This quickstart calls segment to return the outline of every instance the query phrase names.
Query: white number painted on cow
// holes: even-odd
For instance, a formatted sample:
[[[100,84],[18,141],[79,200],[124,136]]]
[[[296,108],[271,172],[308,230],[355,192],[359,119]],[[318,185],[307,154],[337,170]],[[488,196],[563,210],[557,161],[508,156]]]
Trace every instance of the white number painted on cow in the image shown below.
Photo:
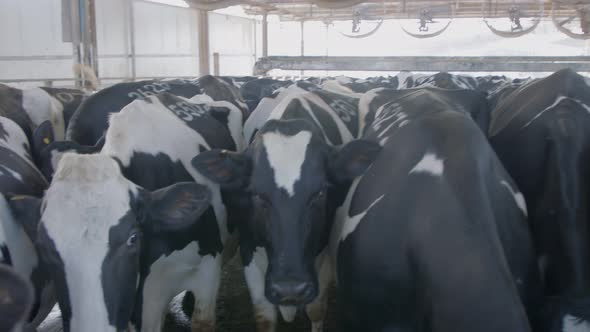
[[[167,106],[171,111],[175,113],[178,117],[187,122],[191,121],[195,118],[203,117],[208,111],[208,106],[201,104],[191,104],[184,101],[180,101],[175,104],[167,105]]]
[[[334,99],[329,105],[338,115],[342,120],[343,121],[347,123],[352,121],[352,119],[356,117],[356,107],[355,107],[349,103],[343,100],[338,99]]]
[[[59,92],[55,95],[58,100],[65,104],[65,103],[69,103],[75,100],[73,99],[75,98],[73,94],[66,92]]]
[[[139,88],[134,92],[129,92],[128,97],[136,99],[139,98],[145,98],[149,96],[155,95],[170,90],[170,86],[168,83],[160,82],[156,82],[149,84],[145,85]]]
[[[398,124],[399,129],[408,123],[407,118],[407,114],[403,112],[400,104],[396,103],[392,103],[383,107],[379,110],[377,110],[375,119],[372,125],[373,130],[377,133],[380,139],[393,125]],[[385,127],[386,122],[391,120],[393,121]]]

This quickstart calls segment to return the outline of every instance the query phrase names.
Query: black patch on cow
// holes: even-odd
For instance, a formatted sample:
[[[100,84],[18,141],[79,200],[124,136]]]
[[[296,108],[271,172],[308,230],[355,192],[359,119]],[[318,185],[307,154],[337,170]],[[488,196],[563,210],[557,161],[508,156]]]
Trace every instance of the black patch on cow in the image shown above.
[[[86,95],[82,90],[62,88],[44,87],[39,87],[43,90],[56,99],[62,104],[63,110],[63,116],[64,120],[65,128],[67,128],[71,118],[86,96]]]
[[[9,135],[9,134],[5,129],[3,124],[0,120],[0,139],[6,141]]]
[[[156,96],[164,106],[196,132],[199,133],[212,148],[221,148],[235,150],[236,148],[235,144],[227,126],[227,117],[230,110],[222,111],[222,108],[217,108],[213,113],[207,104],[198,104],[189,102],[171,94],[167,93],[163,93]]]
[[[24,195],[41,196],[48,185],[46,181],[38,170],[20,156],[11,150],[4,147],[0,147],[0,192],[5,193],[16,193]],[[22,178],[22,180],[15,177],[12,173],[13,172],[17,174]]]
[[[353,137],[357,137],[359,132],[358,123],[358,107],[359,99],[342,95],[332,93],[325,91],[318,91],[314,93],[319,96],[323,101],[327,103],[343,122],[351,133]]]
[[[132,313],[134,309],[134,296],[136,293],[136,286],[139,270],[139,263],[141,247],[141,234],[138,229],[138,225],[135,213],[130,209],[119,221],[117,224],[109,229],[109,249],[105,258],[102,264],[102,270],[101,277],[103,292],[110,325],[115,326],[118,330],[122,330],[126,329]],[[136,237],[134,241],[130,241],[130,237],[133,232],[136,232]],[[133,194],[129,194],[133,199]]]
[[[6,245],[0,245],[0,251],[2,255],[2,260],[0,263],[6,264],[12,266],[12,261],[9,249],[8,248]]]
[[[38,231],[38,239],[36,242],[38,253],[49,271],[53,281],[57,298],[61,312],[64,332],[70,332],[70,327],[72,314],[69,291],[66,278],[64,265],[59,253],[56,248],[54,241],[50,238],[44,225],[40,223]]]
[[[191,182],[195,180],[192,177],[186,170],[182,163],[178,161],[173,162],[169,156],[160,152],[156,156],[146,153],[137,151],[132,154],[130,164],[122,167],[122,172],[125,177],[131,181],[142,186],[144,188],[151,191],[166,187],[176,183],[186,181]]]
[[[28,138],[30,139],[33,129],[33,123],[29,116],[24,109],[22,104],[23,102],[23,97],[22,90],[18,89],[2,84],[0,84],[0,115],[10,119],[16,123],[25,133]]]
[[[108,117],[110,113],[117,113],[125,106],[137,98],[141,98],[165,92],[169,92],[175,95],[190,98],[202,92],[198,85],[191,81],[183,80],[171,80],[169,81],[144,81],[128,83],[121,83],[105,88],[85,99],[80,105],[73,115],[67,128],[66,138],[81,144],[93,146],[108,128]]]
[[[15,331],[16,326],[20,323],[25,320],[28,311],[31,305],[34,293],[28,282],[13,270],[7,266],[0,266],[0,331]]]
[[[141,252],[139,291],[137,294],[133,316],[134,325],[141,330],[141,309],[143,305],[143,294],[142,290],[151,265],[159,258],[163,255],[168,256],[173,252],[183,249],[192,242],[196,241],[199,246],[199,255],[203,256],[210,255],[216,256],[222,252],[223,246],[219,229],[214,212],[212,207],[209,207],[205,213],[200,216],[200,220],[187,229],[180,231],[167,231],[157,230],[155,232],[148,227],[144,228],[143,237],[143,241],[144,245]]]
[[[205,151],[210,150],[208,148],[200,144],[199,145],[199,153],[201,153]]]

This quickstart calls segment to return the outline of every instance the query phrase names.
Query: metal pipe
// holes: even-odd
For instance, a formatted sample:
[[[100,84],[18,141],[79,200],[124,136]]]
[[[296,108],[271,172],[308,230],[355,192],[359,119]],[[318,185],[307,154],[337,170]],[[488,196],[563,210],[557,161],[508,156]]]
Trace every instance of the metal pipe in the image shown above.
[[[451,57],[423,56],[417,57],[409,56],[375,57],[333,56],[329,57],[313,56],[294,57],[290,56],[272,56],[259,59],[255,66],[255,74],[262,75],[273,69],[292,70],[296,71],[307,70],[321,71],[326,70],[349,71],[398,71],[402,70],[430,72],[438,72],[443,71],[454,72],[553,72],[565,68],[570,68],[579,72],[590,72],[590,57],[581,56],[561,57],[538,57],[534,56],[524,57],[498,56],[476,57]]]
[[[199,71],[200,75],[206,75],[210,74],[210,58],[209,31],[209,27],[208,12],[203,10],[198,10],[198,27],[199,25],[198,34],[199,58]]]
[[[214,52],[213,55],[213,64],[214,70],[213,72],[215,76],[219,76],[220,74],[220,55],[218,52]]]
[[[264,12],[262,22],[262,56],[267,58],[268,54],[268,14]]]
[[[131,80],[135,80],[137,75],[136,74],[136,60],[135,37],[135,27],[134,0],[127,0],[129,13],[128,22],[129,20],[129,42],[130,50],[129,48],[131,59]]]

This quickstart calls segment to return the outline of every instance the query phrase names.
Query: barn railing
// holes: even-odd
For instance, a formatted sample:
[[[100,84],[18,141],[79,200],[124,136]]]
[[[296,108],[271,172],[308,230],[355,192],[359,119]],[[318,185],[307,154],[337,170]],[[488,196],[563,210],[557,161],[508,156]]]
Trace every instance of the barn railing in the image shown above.
[[[319,56],[270,56],[257,59],[254,69],[255,75],[264,75],[274,69],[301,71],[307,70],[320,71],[399,71],[404,70],[422,72],[438,72],[442,71],[453,72],[551,72],[566,68],[570,68],[579,72],[590,72],[590,56],[565,56],[561,57],[545,56],[511,56],[453,57],[407,56],[385,57]]]

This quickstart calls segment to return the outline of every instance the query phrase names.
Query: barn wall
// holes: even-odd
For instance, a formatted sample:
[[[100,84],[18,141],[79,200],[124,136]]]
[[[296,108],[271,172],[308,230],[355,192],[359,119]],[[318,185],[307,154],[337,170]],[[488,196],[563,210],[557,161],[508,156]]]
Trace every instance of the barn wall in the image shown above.
[[[256,57],[256,20],[209,12],[209,25],[211,60],[211,68],[214,69],[213,58],[213,53],[219,53],[220,57],[219,63],[220,75],[251,75]]]
[[[61,11],[61,1],[51,0],[37,0],[33,1],[13,0],[1,0],[0,5],[0,52],[0,79],[13,79],[56,78],[72,78],[72,44],[62,42]]]
[[[132,78],[131,42],[130,33],[134,28],[136,60],[135,76],[139,78],[154,77],[198,76],[198,42],[197,17],[196,10],[136,0],[96,0],[97,44],[99,60],[99,75],[104,85]],[[72,44],[62,42],[62,24],[61,1],[53,0],[1,0],[0,8],[0,80],[17,79],[39,79],[40,81],[22,83],[18,85],[40,85],[44,79],[72,79],[73,51]],[[70,86],[74,85],[73,80],[52,82],[58,86],[63,85]]]

